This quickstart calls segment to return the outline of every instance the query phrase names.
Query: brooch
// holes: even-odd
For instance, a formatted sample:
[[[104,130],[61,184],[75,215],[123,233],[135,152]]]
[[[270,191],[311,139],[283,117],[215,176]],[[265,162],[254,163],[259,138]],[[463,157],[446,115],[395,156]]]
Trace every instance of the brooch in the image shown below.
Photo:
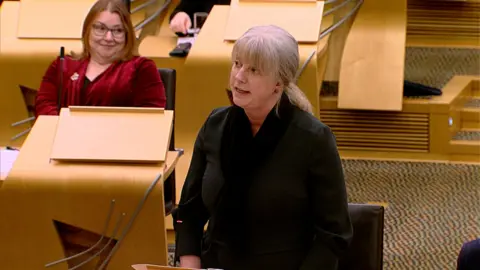
[[[71,77],[72,82],[73,81],[76,81],[78,79],[79,75],[76,71]]]

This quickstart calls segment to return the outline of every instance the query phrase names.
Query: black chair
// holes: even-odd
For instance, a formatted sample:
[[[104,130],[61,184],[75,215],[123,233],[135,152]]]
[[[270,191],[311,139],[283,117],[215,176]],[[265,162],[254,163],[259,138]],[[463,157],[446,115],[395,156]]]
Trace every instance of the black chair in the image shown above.
[[[383,244],[384,222],[384,207],[379,205],[361,204],[349,204],[348,208],[352,224],[353,224],[353,238],[348,251],[340,260],[338,270],[379,270],[383,269]]]
[[[160,75],[163,82],[166,94],[166,110],[175,110],[175,103],[176,81],[176,70],[167,68],[159,68],[158,71]],[[164,182],[164,189],[165,209],[166,215],[169,215],[173,209],[175,205],[176,199],[176,183],[175,170],[173,170],[171,174]],[[174,142],[175,120],[173,120],[172,131],[169,148],[170,151],[176,151]]]

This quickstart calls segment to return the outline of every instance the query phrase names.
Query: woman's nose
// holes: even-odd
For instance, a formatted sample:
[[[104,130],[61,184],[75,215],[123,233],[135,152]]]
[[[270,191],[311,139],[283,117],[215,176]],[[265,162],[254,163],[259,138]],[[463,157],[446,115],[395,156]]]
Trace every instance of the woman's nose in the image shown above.
[[[113,40],[113,36],[111,31],[107,31],[104,37],[104,39],[109,40]]]
[[[242,69],[239,69],[235,77],[238,80],[242,82],[244,82],[246,79],[246,73],[244,68],[240,68]]]

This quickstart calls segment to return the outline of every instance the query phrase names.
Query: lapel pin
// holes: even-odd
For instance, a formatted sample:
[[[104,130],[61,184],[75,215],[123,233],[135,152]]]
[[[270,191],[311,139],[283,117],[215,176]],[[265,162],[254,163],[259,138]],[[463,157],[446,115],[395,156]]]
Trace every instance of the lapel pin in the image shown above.
[[[71,77],[72,82],[73,81],[76,81],[78,79],[79,75],[76,71]]]

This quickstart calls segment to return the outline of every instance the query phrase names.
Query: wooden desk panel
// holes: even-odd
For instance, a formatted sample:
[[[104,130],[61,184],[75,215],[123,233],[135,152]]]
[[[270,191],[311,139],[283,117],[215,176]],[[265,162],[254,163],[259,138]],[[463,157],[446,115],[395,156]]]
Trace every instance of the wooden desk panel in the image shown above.
[[[82,25],[84,20],[95,0],[71,1],[20,1],[19,19],[17,33],[17,38],[43,38],[54,39],[58,38],[63,39],[80,39],[82,34]]]
[[[102,233],[111,199],[116,201],[107,237],[111,237],[115,221],[119,218],[122,212],[127,213],[119,229],[122,231],[151,183],[158,173],[163,172],[166,178],[178,159],[178,153],[169,153],[167,157],[167,168],[165,164],[155,165],[136,165],[78,164],[49,162],[49,153],[54,137],[58,116],[42,116],[37,121],[34,128],[27,139],[11,172],[0,190],[0,215],[5,222],[0,222],[0,253],[0,264],[6,268],[37,269],[45,268],[43,264],[64,258],[64,251],[59,241],[58,233],[53,226],[53,219],[98,234]],[[120,246],[109,265],[112,269],[130,269],[129,266],[140,261],[145,261],[165,265],[167,261],[165,220],[162,185],[156,185],[136,219],[134,225],[129,231],[124,241]],[[54,269],[67,269],[64,263]]]
[[[53,39],[17,39],[18,13],[19,15],[20,2],[5,1],[2,5],[0,12],[0,80],[1,84],[0,89],[0,145],[9,145],[20,146],[25,138],[23,137],[16,141],[12,142],[10,138],[31,126],[28,123],[17,127],[11,127],[12,123],[25,119],[28,115],[19,86],[24,85],[33,89],[38,89],[41,83],[41,79],[47,68],[59,53],[60,46],[64,46],[67,51],[81,51],[81,44],[80,40]]]
[[[19,39],[17,35],[19,20],[20,2],[13,2],[7,1],[2,4],[0,20],[1,20],[0,28],[1,32],[0,41],[0,55],[6,54],[19,56],[22,55],[35,56],[37,57],[43,55],[58,55],[60,47],[64,46],[67,52],[72,51],[81,51],[81,43],[80,39]]]
[[[381,0],[365,0],[356,17],[346,41],[342,59],[339,80],[338,107],[342,109],[353,109],[402,111],[405,53],[406,35],[406,0],[385,1]]]

